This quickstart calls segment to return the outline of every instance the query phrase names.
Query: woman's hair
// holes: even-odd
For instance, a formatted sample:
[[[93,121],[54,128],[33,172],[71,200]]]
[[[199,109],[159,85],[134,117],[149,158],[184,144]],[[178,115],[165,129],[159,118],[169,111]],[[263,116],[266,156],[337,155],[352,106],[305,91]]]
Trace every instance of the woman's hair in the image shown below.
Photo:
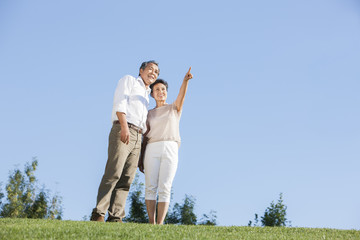
[[[152,95],[153,91],[153,87],[157,84],[160,83],[166,86],[166,90],[168,91],[168,84],[165,80],[161,79],[157,79],[155,82],[150,85],[151,93]]]

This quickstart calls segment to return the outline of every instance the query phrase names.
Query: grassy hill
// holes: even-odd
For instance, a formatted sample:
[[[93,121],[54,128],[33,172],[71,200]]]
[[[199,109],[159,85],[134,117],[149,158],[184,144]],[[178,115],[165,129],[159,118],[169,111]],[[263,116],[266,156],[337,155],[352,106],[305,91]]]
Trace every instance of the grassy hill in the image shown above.
[[[267,239],[295,239],[293,240],[302,239],[337,239],[356,240],[360,239],[360,231],[354,230],[321,229],[299,228],[292,228],[282,227],[278,228],[262,227],[230,227],[208,226],[188,226],[166,225],[161,226],[145,224],[123,223],[124,224],[114,223],[106,223],[75,221],[42,220],[30,219],[0,219],[0,239],[113,239],[193,239],[252,239],[256,240]]]

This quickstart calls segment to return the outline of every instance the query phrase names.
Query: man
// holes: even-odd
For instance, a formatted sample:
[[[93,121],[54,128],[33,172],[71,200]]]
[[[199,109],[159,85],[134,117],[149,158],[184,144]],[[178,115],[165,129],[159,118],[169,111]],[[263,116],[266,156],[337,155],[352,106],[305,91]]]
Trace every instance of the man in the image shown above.
[[[112,116],[113,125],[109,135],[108,158],[106,165],[104,174],[98,190],[97,200],[97,204],[92,213],[91,221],[97,221],[104,222],[104,216],[108,210],[108,222],[121,222],[125,215],[125,205],[127,196],[138,166],[138,161],[140,152],[142,135],[146,130],[146,123],[147,111],[149,104],[149,96],[150,90],[149,85],[155,81],[159,74],[158,64],[154,61],[148,61],[141,64],[138,78],[127,75],[120,79],[117,86],[114,97]]]

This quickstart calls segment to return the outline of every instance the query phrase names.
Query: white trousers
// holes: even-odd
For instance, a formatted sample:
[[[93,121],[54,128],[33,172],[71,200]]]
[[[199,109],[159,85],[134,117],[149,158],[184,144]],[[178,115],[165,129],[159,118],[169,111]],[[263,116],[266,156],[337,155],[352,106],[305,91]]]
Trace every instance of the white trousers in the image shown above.
[[[174,141],[161,141],[147,144],[145,154],[144,160],[145,182],[145,200],[156,200],[156,195],[158,192],[158,202],[170,202],[171,192],[172,183],[175,176],[178,164],[178,144]]]

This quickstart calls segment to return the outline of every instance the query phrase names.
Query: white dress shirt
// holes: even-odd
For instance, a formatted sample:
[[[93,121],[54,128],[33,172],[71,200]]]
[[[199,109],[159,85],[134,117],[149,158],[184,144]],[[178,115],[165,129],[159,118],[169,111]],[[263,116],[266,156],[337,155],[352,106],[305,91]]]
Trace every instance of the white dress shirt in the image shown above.
[[[148,111],[149,103],[149,94],[151,90],[150,88],[146,88],[145,84],[140,76],[136,78],[132,76],[127,75],[119,80],[117,87],[115,91],[113,104],[112,115],[112,122],[119,120],[115,112],[122,112],[126,114],[126,118],[127,122],[131,123],[138,127],[142,128],[142,132],[146,132],[146,120]]]

